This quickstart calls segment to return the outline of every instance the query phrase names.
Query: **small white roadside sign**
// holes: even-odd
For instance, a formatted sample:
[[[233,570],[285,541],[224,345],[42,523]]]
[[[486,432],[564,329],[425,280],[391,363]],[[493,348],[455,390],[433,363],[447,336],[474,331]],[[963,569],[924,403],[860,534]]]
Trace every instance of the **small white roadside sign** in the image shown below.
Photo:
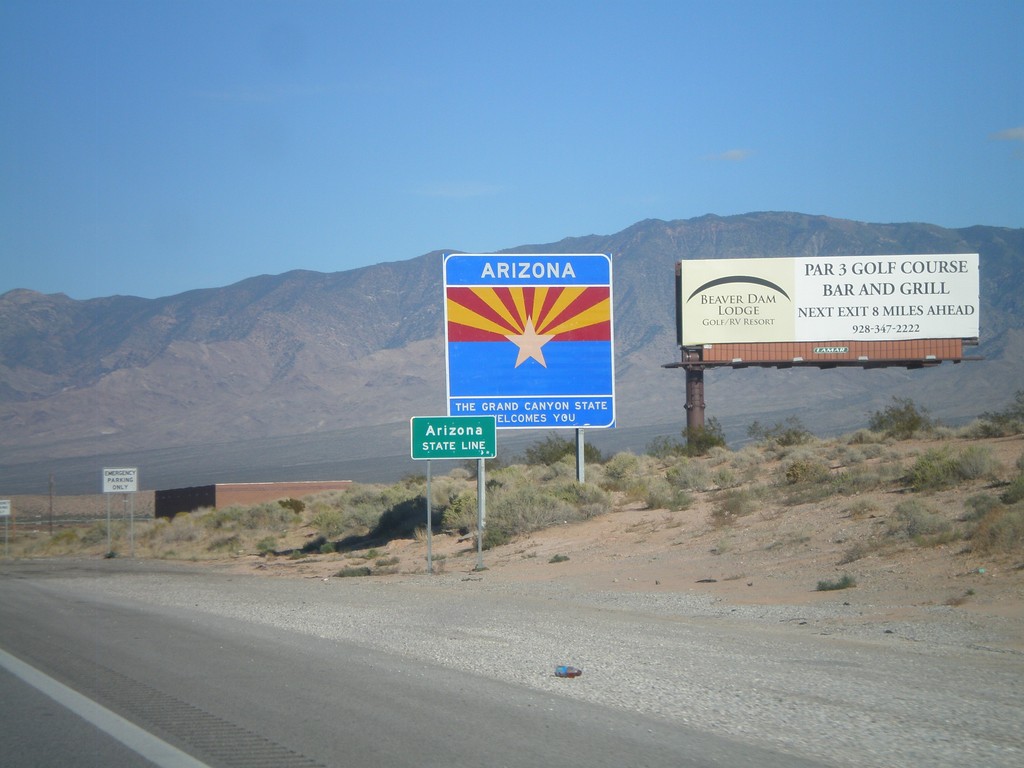
[[[138,468],[103,468],[103,493],[133,493],[138,491]]]

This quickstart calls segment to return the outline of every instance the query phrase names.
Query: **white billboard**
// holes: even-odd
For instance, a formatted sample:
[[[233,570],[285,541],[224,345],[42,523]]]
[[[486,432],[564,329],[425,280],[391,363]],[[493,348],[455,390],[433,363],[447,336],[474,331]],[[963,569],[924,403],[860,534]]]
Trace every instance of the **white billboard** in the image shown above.
[[[682,261],[679,265],[680,337],[682,347],[707,344],[819,341],[884,341],[950,338],[977,338],[979,331],[979,254],[924,255],[797,257]]]

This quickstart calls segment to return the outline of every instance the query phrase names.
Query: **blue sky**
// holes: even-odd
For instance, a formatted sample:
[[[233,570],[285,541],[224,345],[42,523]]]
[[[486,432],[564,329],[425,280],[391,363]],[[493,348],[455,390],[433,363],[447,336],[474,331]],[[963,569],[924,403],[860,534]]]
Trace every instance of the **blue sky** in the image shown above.
[[[84,298],[117,294],[157,297],[300,268],[328,272],[414,257],[436,249],[488,251],[588,234],[611,234],[645,218],[676,219],[764,210],[788,210],[875,222],[918,221],[947,226],[1024,226],[1024,2],[764,2],[398,1],[263,2],[235,0],[3,0],[0,9],[0,293],[17,287]]]

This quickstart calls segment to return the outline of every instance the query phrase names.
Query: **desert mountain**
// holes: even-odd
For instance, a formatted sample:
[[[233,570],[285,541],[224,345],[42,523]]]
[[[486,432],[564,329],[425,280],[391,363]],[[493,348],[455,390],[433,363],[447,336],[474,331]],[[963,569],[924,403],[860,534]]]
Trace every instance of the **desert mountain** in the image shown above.
[[[54,471],[63,493],[95,491],[101,466],[127,462],[141,467],[142,484],[149,488],[232,480],[353,478],[379,479],[398,470],[382,458],[408,456],[408,418],[445,413],[441,252],[334,274],[300,271],[254,277],[223,288],[198,290],[158,299],[116,296],[84,301],[16,289],[0,297],[0,494],[39,492]],[[613,449],[642,449],[653,435],[678,435],[683,422],[683,375],[662,365],[676,360],[673,274],[679,259],[825,255],[978,252],[981,259],[981,346],[968,351],[985,359],[917,371],[717,369],[707,374],[708,414],[719,418],[731,440],[742,438],[750,422],[772,423],[797,413],[806,427],[823,435],[857,428],[894,396],[909,397],[949,424],[1004,406],[1024,381],[1024,230],[981,226],[951,230],[927,224],[873,224],[793,213],[753,213],[741,216],[642,221],[614,235],[567,238],[556,243],[525,245],[506,252],[603,252],[613,254],[618,428],[587,438]]]

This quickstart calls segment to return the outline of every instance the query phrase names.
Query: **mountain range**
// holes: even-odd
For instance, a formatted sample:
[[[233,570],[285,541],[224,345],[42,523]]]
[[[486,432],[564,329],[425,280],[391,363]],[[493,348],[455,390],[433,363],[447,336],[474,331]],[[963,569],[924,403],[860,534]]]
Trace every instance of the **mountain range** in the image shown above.
[[[408,459],[409,417],[446,413],[441,251],[410,259],[335,273],[303,271],[258,276],[221,288],[195,290],[158,299],[116,296],[81,301],[19,288],[0,295],[0,495],[45,492],[51,473],[62,493],[96,493],[102,466],[139,466],[142,487],[159,488],[233,481],[324,479],[393,480],[421,468]],[[895,396],[910,398],[945,423],[954,424],[1008,404],[1024,381],[1024,230],[982,226],[954,230],[923,223],[874,224],[799,213],[762,212],[726,217],[709,215],[687,220],[644,220],[614,235],[567,238],[555,243],[523,245],[501,253],[610,253],[613,259],[617,429],[587,432],[586,439],[604,450],[642,450],[655,436],[678,436],[684,422],[684,375],[663,365],[677,361],[673,273],[678,260],[747,257],[959,253],[980,253],[980,345],[968,351],[979,360],[918,370],[714,369],[706,374],[707,413],[721,422],[731,443],[741,442],[750,423],[772,424],[795,414],[810,431],[825,435],[857,429]],[[506,456],[544,434],[503,430],[498,450]]]

